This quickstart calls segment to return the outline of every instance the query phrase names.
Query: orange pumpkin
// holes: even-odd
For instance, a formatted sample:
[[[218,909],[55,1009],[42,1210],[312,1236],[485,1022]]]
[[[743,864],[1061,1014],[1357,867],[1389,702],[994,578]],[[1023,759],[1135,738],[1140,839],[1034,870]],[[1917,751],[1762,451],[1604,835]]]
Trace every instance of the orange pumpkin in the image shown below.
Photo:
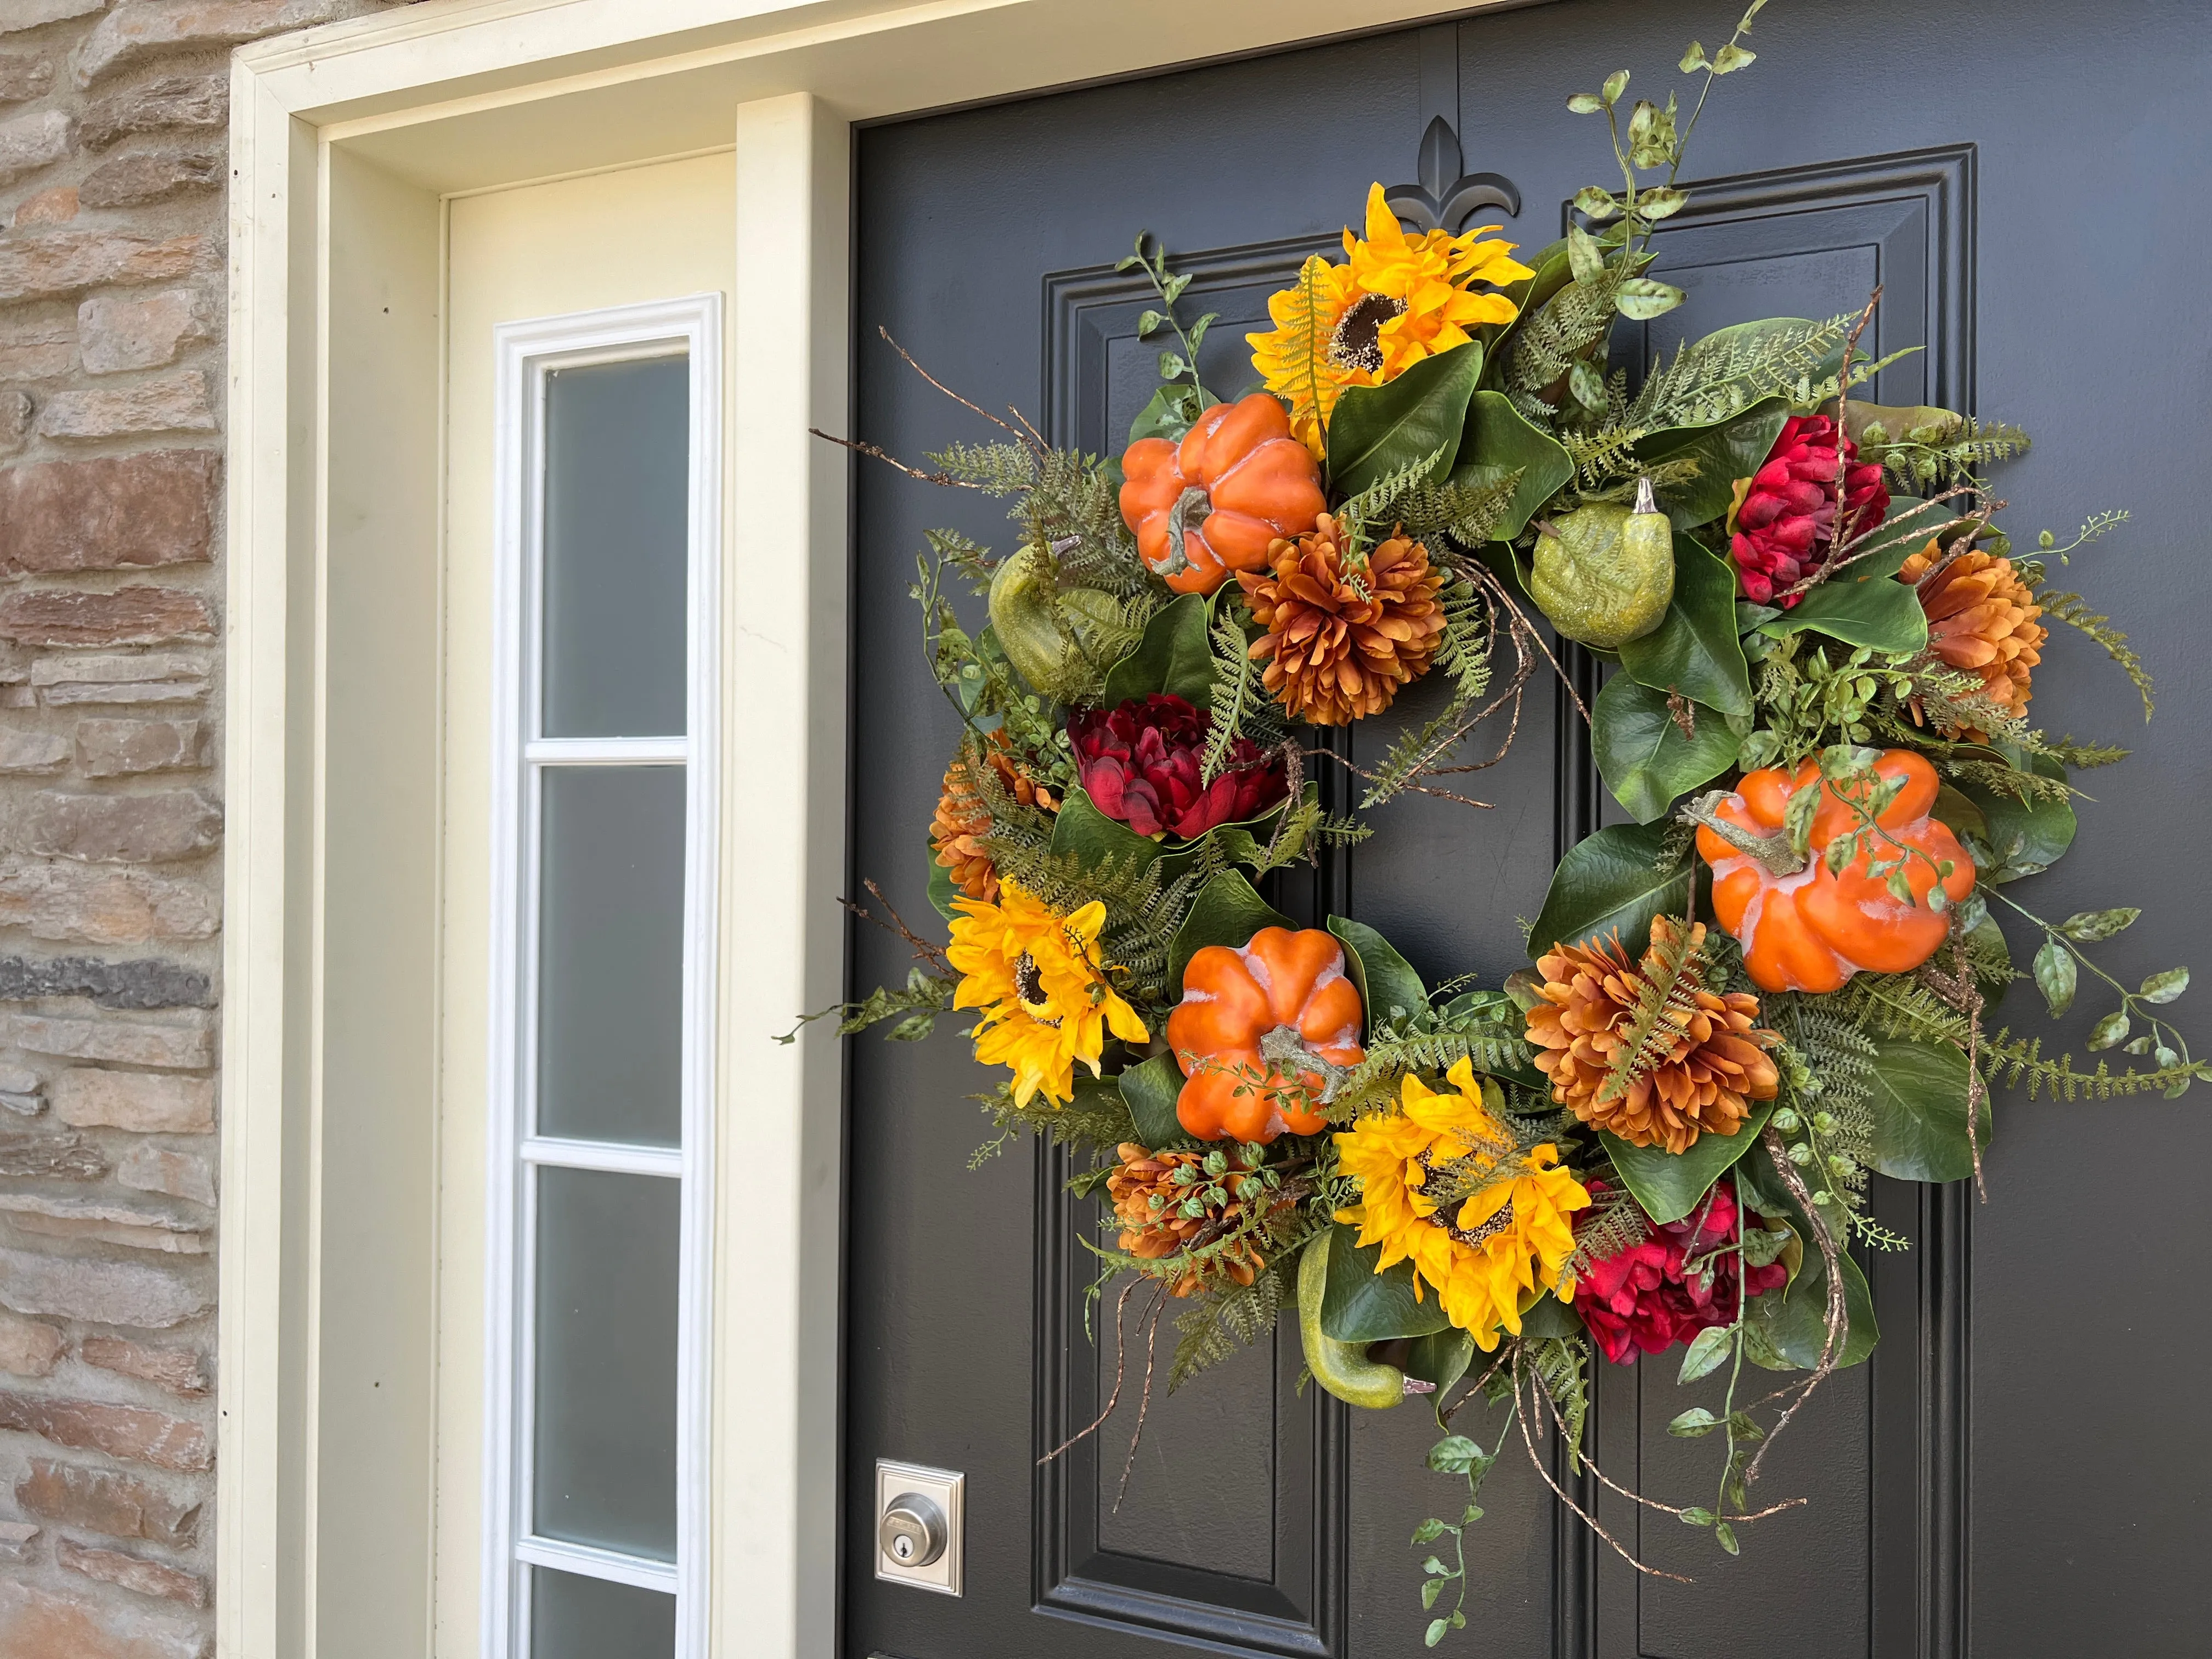
[[[1927,904],[1942,861],[1952,866],[1940,882],[1952,902],[1967,898],[1976,884],[1975,865],[1948,828],[1930,816],[1940,783],[1929,761],[1909,750],[1882,753],[1874,769],[1884,779],[1903,779],[1903,786],[1875,821],[1887,838],[1866,836],[1840,874],[1831,872],[1824,854],[1830,843],[1863,821],[1858,811],[1820,776],[1817,761],[1805,761],[1793,778],[1775,769],[1754,770],[1717,807],[1717,817],[1774,849],[1765,856],[1734,844],[1709,825],[1698,830],[1698,851],[1714,872],[1713,902],[1720,922],[1742,943],[1747,972],[1764,990],[1827,992],[1838,989],[1856,971],[1905,972],[1928,960],[1948,937],[1949,918]],[[1816,783],[1825,791],[1812,819],[1809,861],[1788,874],[1774,866],[1790,863],[1784,816],[1790,794]],[[1887,862],[1910,848],[1902,872],[1915,901],[1908,905],[1889,890],[1886,878],[1869,874],[1870,855]],[[1871,785],[1846,786],[1861,798]]]
[[[1187,1079],[1178,1097],[1177,1116],[1186,1132],[1201,1139],[1269,1143],[1285,1131],[1310,1135],[1327,1127],[1324,1115],[1305,1108],[1325,1085],[1320,1073],[1300,1068],[1294,1078],[1285,1074],[1280,1050],[1288,1042],[1335,1066],[1352,1066],[1365,1057],[1359,1043],[1363,1012],[1359,994],[1346,975],[1345,953],[1339,941],[1325,932],[1267,927],[1242,947],[1206,946],[1194,954],[1183,974],[1183,1000],[1168,1017],[1167,1036]],[[1270,1046],[1266,1040],[1279,1030],[1286,1035]],[[1263,1045],[1277,1048],[1277,1059],[1263,1054]]]
[[[1316,461],[1292,435],[1284,407],[1273,395],[1257,392],[1233,404],[1218,404],[1207,410],[1179,443],[1148,437],[1129,446],[1121,459],[1126,481],[1120,492],[1120,508],[1149,567],[1178,592],[1211,594],[1232,571],[1255,571],[1265,566],[1270,543],[1310,532],[1326,505]]]

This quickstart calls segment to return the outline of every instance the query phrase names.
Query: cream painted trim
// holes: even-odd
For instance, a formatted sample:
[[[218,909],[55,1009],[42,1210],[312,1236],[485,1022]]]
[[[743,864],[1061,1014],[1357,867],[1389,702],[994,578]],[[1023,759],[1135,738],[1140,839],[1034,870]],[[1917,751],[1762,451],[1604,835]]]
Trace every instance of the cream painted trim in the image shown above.
[[[363,356],[374,322],[359,289],[331,280],[331,249],[382,258],[374,214],[398,215],[434,242],[440,197],[736,145],[738,280],[727,337],[737,393],[728,434],[732,497],[749,503],[737,554],[778,549],[777,581],[748,588],[737,562],[724,595],[726,716],[749,752],[723,779],[718,1106],[744,1127],[717,1142],[718,1190],[745,1194],[744,1216],[716,1216],[709,1646],[719,1659],[829,1659],[836,1626],[842,1051],[819,1026],[790,1048],[767,1038],[781,1018],[841,994],[847,717],[847,465],[805,431],[847,424],[850,123],[1416,21],[1441,9],[1431,0],[430,0],[241,50],[233,65],[226,900],[217,1590],[221,1659],[355,1659],[343,1622],[319,1642],[319,1608],[342,1587],[314,1583],[310,1549],[331,1508],[314,1486],[321,1436],[349,1432],[345,1370],[318,1366],[325,1276],[360,1237],[329,1237],[310,1148],[330,1139],[329,1102],[359,1111],[358,1085],[324,1068],[325,971],[354,963],[352,928],[385,926],[331,868],[334,854],[379,868],[325,804],[356,780],[317,766],[329,723],[361,717],[361,697],[329,665],[358,678],[382,639],[328,597],[337,576],[357,582],[368,519],[386,510],[359,488],[379,461],[377,422],[438,407],[441,364]],[[393,253],[392,304],[441,313],[442,253],[434,272]],[[436,534],[410,497],[389,508],[410,537],[409,575],[437,568]],[[433,1145],[404,1170],[410,1204],[436,1176]],[[330,481],[343,468],[356,519],[341,520]],[[338,175],[382,179],[374,210]],[[436,921],[435,871],[408,894]],[[373,1570],[413,1573],[404,1539]],[[434,788],[404,824],[440,816]],[[397,962],[416,941],[375,940]],[[414,625],[397,603],[382,625]]]

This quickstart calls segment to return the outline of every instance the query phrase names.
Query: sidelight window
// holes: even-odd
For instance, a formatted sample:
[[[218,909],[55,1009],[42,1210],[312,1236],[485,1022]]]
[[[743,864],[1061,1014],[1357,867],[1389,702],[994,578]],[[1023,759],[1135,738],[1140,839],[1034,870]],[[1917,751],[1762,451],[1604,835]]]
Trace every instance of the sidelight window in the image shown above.
[[[487,1486],[487,1659],[696,1659],[702,1654],[711,974],[714,677],[710,602],[719,531],[717,302],[710,298],[511,325],[500,331],[498,640],[495,756],[495,971],[489,1300],[491,1316]]]

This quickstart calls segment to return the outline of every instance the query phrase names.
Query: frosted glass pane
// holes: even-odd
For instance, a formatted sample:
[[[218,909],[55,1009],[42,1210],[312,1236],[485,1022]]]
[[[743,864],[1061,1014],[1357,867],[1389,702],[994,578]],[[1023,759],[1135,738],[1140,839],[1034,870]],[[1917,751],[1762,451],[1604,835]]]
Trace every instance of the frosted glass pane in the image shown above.
[[[540,1166],[538,1182],[534,1492],[534,1530],[540,1535],[665,1560],[675,1559],[680,1182],[672,1178]]]
[[[681,356],[552,371],[547,377],[543,732],[550,737],[678,736],[685,731],[689,434],[689,359]]]
[[[538,1133],[561,1137],[665,1146],[679,1144],[682,1015],[685,771],[682,767],[550,767],[544,771],[538,1010]]]
[[[672,1659],[674,1651],[676,1599],[672,1594],[605,1582],[544,1568],[532,1568],[531,1659]]]

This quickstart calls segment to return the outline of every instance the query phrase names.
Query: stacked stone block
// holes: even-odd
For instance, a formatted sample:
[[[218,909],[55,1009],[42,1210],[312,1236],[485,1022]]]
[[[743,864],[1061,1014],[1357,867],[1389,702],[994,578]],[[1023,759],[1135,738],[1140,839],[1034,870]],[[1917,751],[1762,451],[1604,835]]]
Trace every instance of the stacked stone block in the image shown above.
[[[222,805],[222,530],[228,51],[246,41],[385,8],[404,0],[0,0],[0,1659],[204,1659],[212,1650],[217,1043]]]

